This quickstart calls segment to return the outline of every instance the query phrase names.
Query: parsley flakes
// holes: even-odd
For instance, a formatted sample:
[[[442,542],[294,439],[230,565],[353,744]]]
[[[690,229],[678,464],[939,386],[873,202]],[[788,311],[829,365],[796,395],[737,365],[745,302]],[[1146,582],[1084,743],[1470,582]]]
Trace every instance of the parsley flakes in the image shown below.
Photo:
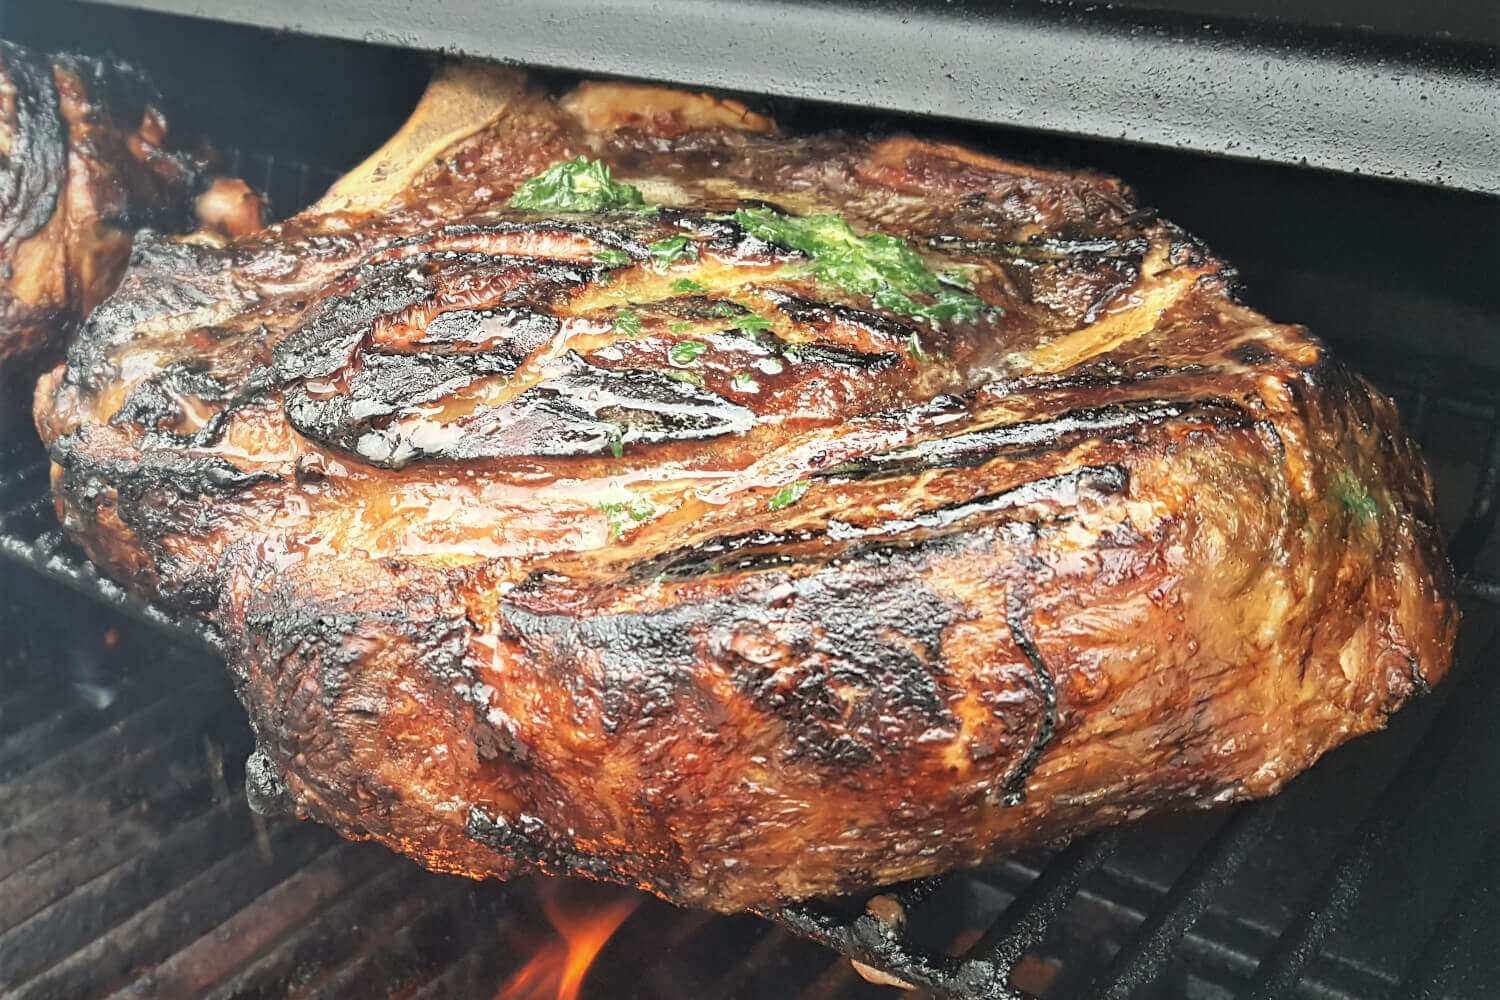
[[[876,305],[900,314],[935,322],[952,319],[971,321],[994,308],[961,288],[971,283],[957,272],[935,272],[905,240],[881,232],[859,237],[845,220],[836,215],[790,216],[765,208],[736,210],[733,220],[755,238],[802,252],[812,259],[812,274],[817,279],[858,294],[868,295]]]
[[[768,506],[771,511],[777,511],[796,503],[802,498],[807,491],[810,484],[805,481],[797,481],[781,488],[771,497]]]
[[[704,341],[688,340],[674,345],[669,352],[669,357],[673,364],[681,367],[685,367],[691,364],[709,347]]]
[[[644,212],[655,211],[654,207],[646,205],[639,189],[627,183],[615,181],[608,165],[581,155],[571,160],[556,164],[544,172],[524,182],[511,197],[509,205],[514,208],[532,211],[590,212],[617,209]]]
[[[604,492],[595,508],[607,516],[611,530],[611,537],[617,540],[621,538],[626,528],[632,524],[645,521],[656,513],[656,506],[645,498],[636,496],[616,483],[611,482]]]
[[[647,249],[658,267],[665,268],[680,260],[696,260],[698,256],[697,245],[689,242],[686,236],[676,236],[649,243]]]
[[[747,334],[768,329],[772,326],[771,321],[757,314],[748,313],[734,319],[730,326]]]
[[[642,331],[642,321],[638,314],[628,309],[620,309],[616,313],[613,323],[613,329],[624,336],[633,338],[639,336]]]

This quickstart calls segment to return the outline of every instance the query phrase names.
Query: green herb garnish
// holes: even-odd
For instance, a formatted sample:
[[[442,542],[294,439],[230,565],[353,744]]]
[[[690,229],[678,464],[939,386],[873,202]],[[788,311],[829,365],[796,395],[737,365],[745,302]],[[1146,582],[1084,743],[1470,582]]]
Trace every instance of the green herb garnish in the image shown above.
[[[704,386],[704,380],[701,375],[692,372],[680,371],[668,371],[663,373],[669,378],[681,382],[693,385],[700,388]]]
[[[783,487],[774,494],[768,504],[770,511],[778,511],[799,501],[807,491],[809,484],[805,481],[797,481]]]
[[[596,262],[612,267],[624,265],[630,263],[630,257],[626,252],[611,248],[606,248],[596,253],[594,258]]]
[[[511,208],[533,211],[589,212],[616,209],[639,211],[654,211],[652,207],[647,206],[639,189],[629,184],[614,180],[609,165],[580,156],[553,166],[541,174],[526,181],[518,188],[509,201]]]
[[[738,392],[753,393],[759,391],[760,386],[757,380],[748,374],[741,373],[735,375],[731,381],[731,388]]]
[[[738,315],[739,311],[732,305],[726,302],[716,302],[707,312],[708,316],[720,318],[728,318]]]
[[[673,282],[670,287],[672,291],[682,294],[691,293],[701,293],[707,291],[706,287],[690,279],[683,278]]]
[[[624,336],[633,338],[639,336],[642,330],[642,321],[638,314],[628,309],[621,309],[616,312],[613,324],[613,329]]]
[[[702,341],[688,340],[674,345],[669,352],[669,357],[673,364],[684,367],[692,363],[707,349],[708,345]]]
[[[879,306],[901,314],[936,322],[956,318],[972,322],[991,308],[978,297],[950,286],[966,284],[966,280],[949,272],[935,272],[905,240],[881,232],[859,237],[842,218],[834,215],[788,216],[766,208],[736,210],[733,220],[756,238],[806,253],[813,260],[812,275],[817,279],[869,297]],[[917,301],[915,294],[932,301]]]
[[[748,334],[758,331],[769,329],[772,325],[770,320],[753,313],[749,313],[736,317],[731,325],[732,327]]]
[[[698,256],[697,246],[689,241],[686,236],[676,236],[649,243],[647,248],[657,266],[665,268],[681,259],[696,260]]]
[[[925,352],[921,346],[917,331],[913,330],[910,335],[907,346],[909,354],[920,364],[929,364],[936,360],[936,356]]]
[[[1379,504],[1361,480],[1348,470],[1340,470],[1335,479],[1333,492],[1336,499],[1350,514],[1358,526],[1363,526],[1379,514]]]
[[[685,321],[678,321],[669,325],[668,330],[672,333],[682,333],[692,328],[692,323]]]
[[[656,508],[649,500],[636,496],[613,482],[605,490],[596,508],[608,516],[612,538],[619,539],[630,524],[642,522],[655,514]]]
[[[607,443],[611,453],[616,458],[621,458],[623,455],[623,443],[621,431],[617,428],[610,430],[607,439]]]

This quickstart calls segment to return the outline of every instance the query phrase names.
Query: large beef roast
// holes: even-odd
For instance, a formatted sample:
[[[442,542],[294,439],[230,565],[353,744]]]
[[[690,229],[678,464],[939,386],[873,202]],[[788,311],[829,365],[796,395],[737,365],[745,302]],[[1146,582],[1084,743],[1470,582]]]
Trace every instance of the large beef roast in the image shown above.
[[[124,269],[134,232],[145,226],[180,230],[192,219],[194,201],[204,177],[204,158],[169,145],[158,95],[140,72],[125,64],[69,54],[47,56],[0,41],[0,369],[36,368],[61,358],[63,340],[80,318],[111,292]]]
[[[537,868],[635,884],[681,903],[734,910],[924,875],[1162,809],[1268,795],[1334,745],[1373,728],[1447,670],[1456,618],[1424,464],[1387,401],[1301,328],[1275,324],[1234,301],[1227,267],[1186,233],[1136,205],[1119,181],[1085,172],[1040,170],[909,137],[789,136],[739,105],[665,90],[597,84],[554,99],[503,72],[468,66],[447,73],[394,141],[298,218],[235,241],[150,239],[38,395],[37,419],[54,457],[57,504],[67,530],[102,567],[141,594],[216,620],[260,743],[250,769],[255,799],[388,844],[438,869],[499,876]]]

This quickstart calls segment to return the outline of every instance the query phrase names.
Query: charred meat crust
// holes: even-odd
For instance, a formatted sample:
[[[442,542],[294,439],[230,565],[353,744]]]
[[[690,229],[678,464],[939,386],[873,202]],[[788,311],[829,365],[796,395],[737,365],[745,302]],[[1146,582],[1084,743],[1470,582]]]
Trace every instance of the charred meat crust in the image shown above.
[[[8,115],[11,137],[4,170],[0,172],[0,252],[8,261],[22,241],[36,233],[53,216],[65,175],[66,131],[59,109],[51,61],[8,42],[0,42],[0,72],[4,73],[10,106]]]
[[[160,99],[145,76],[128,64],[71,54],[48,56],[0,41],[0,109],[8,139],[0,175],[0,367],[33,372],[39,363],[59,358],[65,338],[83,315],[111,291],[125,266],[131,234],[147,226],[178,232],[187,225],[205,167],[202,156],[166,146]]]
[[[927,875],[1158,810],[1268,795],[1334,745],[1372,728],[1446,672],[1456,616],[1425,466],[1388,402],[1299,328],[1276,325],[1234,302],[1228,268],[1108,178],[1036,170],[917,140],[738,132],[707,99],[658,94],[671,120],[606,115],[611,86],[595,85],[582,104],[518,90],[495,119],[419,170],[377,210],[350,193],[259,234],[212,246],[143,239],[120,289],[86,323],[65,367],[44,378],[36,401],[65,527],[101,565],[148,596],[201,610],[218,623],[260,746],[250,770],[257,807],[307,815],[445,870],[500,877],[535,869],[634,884],[686,905],[742,910]],[[754,238],[733,213],[764,205],[896,236],[985,304],[967,319],[935,323],[819,277],[807,253]],[[541,215],[503,207],[520,182],[584,153],[662,204],[656,211]]]

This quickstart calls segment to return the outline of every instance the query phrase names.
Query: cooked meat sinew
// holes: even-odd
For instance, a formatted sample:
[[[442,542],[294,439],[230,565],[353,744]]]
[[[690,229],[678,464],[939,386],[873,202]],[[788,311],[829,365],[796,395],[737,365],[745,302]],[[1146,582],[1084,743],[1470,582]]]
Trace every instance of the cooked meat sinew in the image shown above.
[[[199,156],[171,147],[155,90],[141,73],[128,65],[68,53],[49,57],[0,41],[0,369],[30,368],[32,374],[61,357],[63,340],[82,317],[113,290],[126,264],[133,233],[146,226],[176,230],[188,223],[205,164]]]
[[[139,593],[219,621],[260,745],[249,772],[256,799],[383,842],[439,869],[500,876],[537,868],[635,884],[682,903],[732,911],[924,875],[1166,808],[1270,795],[1329,748],[1372,728],[1447,670],[1456,617],[1424,464],[1388,402],[1301,328],[1275,324],[1235,302],[1223,262],[1105,176],[1030,168],[911,138],[789,137],[738,105],[664,90],[593,84],[554,100],[501,70],[451,70],[389,146],[299,217],[233,242],[151,240],[37,396],[37,421],[52,449],[59,514],[90,556]]]

